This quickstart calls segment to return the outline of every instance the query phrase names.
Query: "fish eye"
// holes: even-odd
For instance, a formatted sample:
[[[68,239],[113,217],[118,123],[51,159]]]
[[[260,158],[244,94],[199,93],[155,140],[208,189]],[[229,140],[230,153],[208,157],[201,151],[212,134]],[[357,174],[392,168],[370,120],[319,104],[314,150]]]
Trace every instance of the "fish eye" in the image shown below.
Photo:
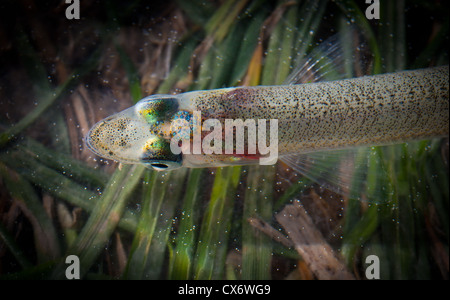
[[[154,137],[148,141],[144,147],[140,160],[144,164],[148,167],[158,171],[167,170],[171,170],[176,169],[182,167],[182,162],[183,158],[181,153],[179,154],[174,154],[171,150],[169,141],[159,137]]]
[[[169,166],[167,164],[159,163],[154,163],[150,165],[156,170],[164,170],[168,168]]]
[[[164,171],[173,170],[181,167],[182,166],[181,162],[173,161],[150,161],[146,162],[146,164],[156,171]]]

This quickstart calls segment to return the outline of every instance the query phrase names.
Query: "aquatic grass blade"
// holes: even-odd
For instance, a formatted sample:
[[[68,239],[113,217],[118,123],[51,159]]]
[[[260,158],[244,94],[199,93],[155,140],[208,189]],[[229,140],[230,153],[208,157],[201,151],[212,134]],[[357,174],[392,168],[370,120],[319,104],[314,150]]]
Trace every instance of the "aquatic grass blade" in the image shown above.
[[[248,24],[243,37],[233,65],[233,69],[230,76],[230,82],[232,86],[237,85],[243,78],[249,67],[250,62],[254,54],[256,48],[260,42],[258,41],[261,27],[266,16],[266,12],[262,11],[258,11],[251,19],[247,21]]]
[[[202,220],[195,257],[194,274],[193,278],[201,280],[204,279],[222,279],[225,271],[224,264],[226,255],[230,225],[233,207],[233,201],[237,185],[240,177],[241,167],[228,167],[226,168],[218,168],[215,172],[215,178],[210,199]]]
[[[178,55],[174,62],[173,67],[168,75],[158,88],[157,92],[162,94],[169,93],[171,89],[178,81],[182,80],[183,76],[186,76],[190,61],[196,45],[195,39],[190,39],[184,43],[180,48]]]
[[[97,201],[93,210],[73,246],[65,252],[68,255],[77,255],[80,260],[80,276],[85,276],[89,271],[108,241],[113,231],[117,226],[124,211],[129,196],[141,180],[141,175],[144,170],[144,166],[127,165],[115,171],[101,197]],[[64,271],[66,267],[63,261],[54,271],[52,277],[55,278],[65,278]]]
[[[197,204],[201,195],[200,184],[203,173],[201,169],[193,169],[190,173],[187,183],[187,187],[181,211],[180,219],[177,231],[176,242],[171,252],[169,266],[169,279],[184,280],[191,279],[194,260],[194,252],[196,248],[196,243],[197,223],[199,219]]]
[[[45,93],[39,101],[37,106],[23,118],[20,121],[1,133],[0,134],[0,148],[2,148],[12,139],[18,136],[21,132],[32,124],[49,108],[71,87],[77,83],[83,76],[95,68],[102,50],[102,46],[99,46],[85,61],[82,66],[78,68],[69,76],[67,80],[54,89],[53,91]]]
[[[57,258],[60,254],[60,247],[55,228],[51,220],[47,214],[35,190],[28,181],[24,180],[20,175],[0,163],[0,174],[4,181],[12,198],[18,203],[20,208],[31,224],[32,224],[34,236],[34,244],[37,254],[38,263],[43,263]]]
[[[139,75],[131,59],[120,45],[116,43],[116,48],[118,52],[123,66],[127,75],[129,87],[130,92],[133,103],[135,103],[143,98],[141,90],[140,81]]]
[[[373,74],[379,74],[382,72],[381,55],[377,40],[368,20],[364,14],[353,0],[336,0],[335,2],[345,15],[346,19],[356,23],[365,35],[367,39],[374,58],[373,67]]]
[[[151,243],[162,202],[165,196],[165,189],[159,189],[157,183],[160,176],[156,171],[146,170],[144,176],[144,180],[145,184],[143,189],[142,206],[142,212],[139,218],[139,222],[137,226],[125,271],[124,278],[131,279],[141,279],[145,278],[145,272],[148,267],[147,264],[147,258],[149,254]]]
[[[161,279],[162,268],[169,241],[169,235],[173,222],[176,205],[180,198],[187,170],[181,168],[180,170],[169,172],[159,172],[147,170],[144,179],[145,184],[143,189],[141,214],[138,223],[129,255],[123,278],[130,279]]]
[[[161,276],[168,276],[164,273],[167,271],[166,264],[166,256],[171,243],[170,234],[174,229],[176,208],[178,208],[178,203],[182,198],[186,177],[188,173],[188,169],[180,169],[170,173],[171,177],[167,177],[161,183],[166,190],[167,201],[163,201],[157,221],[156,226],[151,244],[151,252],[149,256],[147,275],[149,279],[156,279],[167,278]]]
[[[244,200],[242,227],[242,270],[241,279],[248,280],[266,280],[271,279],[271,273],[272,251],[271,242],[269,238],[261,233],[256,231],[249,223],[250,218],[258,217],[269,221],[272,217],[273,186],[275,175],[275,166],[250,166],[248,172],[247,187]]]

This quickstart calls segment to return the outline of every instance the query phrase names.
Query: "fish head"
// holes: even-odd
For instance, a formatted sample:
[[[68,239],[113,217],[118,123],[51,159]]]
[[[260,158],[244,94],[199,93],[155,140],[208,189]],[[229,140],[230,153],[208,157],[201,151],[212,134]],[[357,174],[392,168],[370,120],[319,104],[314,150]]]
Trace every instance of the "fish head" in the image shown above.
[[[182,166],[182,154],[175,154],[171,151],[170,144],[170,124],[173,117],[178,111],[178,101],[174,96],[166,95],[153,95],[143,99],[133,106],[123,111],[108,117],[95,124],[86,135],[85,140],[88,148],[96,154],[104,158],[110,159],[127,164],[141,164],[159,171],[175,169]]]

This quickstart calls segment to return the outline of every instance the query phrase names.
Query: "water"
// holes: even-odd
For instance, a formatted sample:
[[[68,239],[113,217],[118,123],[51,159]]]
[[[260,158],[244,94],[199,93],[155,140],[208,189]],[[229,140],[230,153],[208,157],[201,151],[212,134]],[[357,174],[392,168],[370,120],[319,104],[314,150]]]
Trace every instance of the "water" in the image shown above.
[[[65,278],[65,259],[69,253],[80,256],[81,277],[172,279],[240,279],[327,278],[334,269],[341,278],[366,278],[366,258],[375,255],[379,258],[381,279],[448,278],[448,251],[441,255],[438,249],[448,249],[448,140],[422,141],[372,150],[371,160],[352,169],[358,174],[373,174],[349,191],[337,194],[293,173],[286,165],[184,170],[162,173],[100,159],[85,147],[83,137],[95,122],[130,106],[139,99],[149,94],[233,86],[238,82],[282,82],[281,74],[292,68],[286,62],[295,62],[298,49],[309,51],[311,45],[345,29],[346,20],[351,19],[366,36],[374,56],[370,70],[383,73],[405,68],[428,67],[429,63],[448,64],[448,37],[437,34],[431,42],[429,33],[436,24],[448,24],[448,4],[435,4],[431,11],[423,4],[413,5],[406,1],[404,10],[382,2],[381,24],[363,19],[351,9],[322,1],[308,1],[288,6],[257,5],[250,2],[240,11],[233,1],[224,1],[231,6],[223,9],[207,4],[193,8],[186,2],[178,7],[136,2],[135,6],[112,0],[106,8],[97,4],[82,4],[80,21],[65,19],[65,4],[57,8],[48,3],[26,9],[12,2],[1,3],[0,32],[0,120],[1,136],[0,169],[1,277]],[[57,263],[41,272],[33,272],[33,267],[43,267],[49,260]],[[431,52],[430,42],[442,46]],[[349,177],[360,182],[357,174]]]

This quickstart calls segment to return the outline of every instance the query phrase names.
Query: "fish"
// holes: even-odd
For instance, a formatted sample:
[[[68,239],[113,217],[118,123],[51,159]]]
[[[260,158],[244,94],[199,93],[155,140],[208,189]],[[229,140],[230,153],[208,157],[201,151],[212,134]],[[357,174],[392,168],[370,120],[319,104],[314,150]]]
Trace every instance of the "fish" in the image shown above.
[[[303,154],[368,146],[388,145],[445,136],[449,136],[449,65],[337,80],[285,85],[238,87],[193,91],[172,95],[153,95],[146,97],[128,109],[108,117],[95,124],[87,134],[85,140],[89,149],[99,156],[126,164],[141,164],[159,171],[176,169],[181,167],[198,168],[259,164],[268,154],[259,152],[259,139],[257,151],[238,153],[192,151],[195,145],[207,138],[211,139],[211,130],[206,130],[204,125],[207,120],[218,120],[221,128],[214,137],[220,139],[225,137],[225,123],[229,120],[254,120],[258,131],[264,132],[267,138],[262,143],[276,139],[277,147],[277,159],[292,161],[292,156]],[[180,152],[173,151],[173,140],[190,142],[192,147]],[[272,133],[267,122],[260,124],[258,120],[276,120],[277,126],[276,134]],[[244,149],[248,148],[251,134],[248,126]],[[232,128],[234,139],[243,134]],[[231,147],[236,150],[236,140]]]

